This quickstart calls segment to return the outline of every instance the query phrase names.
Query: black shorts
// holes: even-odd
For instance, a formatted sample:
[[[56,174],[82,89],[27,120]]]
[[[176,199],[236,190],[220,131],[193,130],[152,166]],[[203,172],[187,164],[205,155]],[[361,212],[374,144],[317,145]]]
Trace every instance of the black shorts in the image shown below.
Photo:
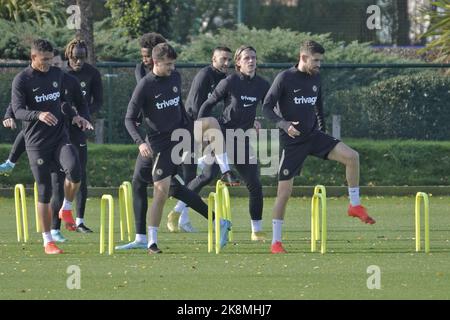
[[[61,167],[64,172],[67,179],[72,182],[77,183],[81,181],[81,173],[80,164],[77,151],[73,145],[68,143],[61,143],[58,147],[45,150],[27,150],[30,166],[35,180],[38,186],[39,201],[43,203],[48,203],[51,196],[51,172],[57,172]]]
[[[300,173],[303,163],[308,155],[312,155],[327,160],[329,152],[341,141],[320,131],[316,131],[310,135],[309,139],[298,144],[290,144],[284,143],[284,138],[280,137],[280,150],[281,154],[280,159],[280,163],[278,173],[278,180],[281,181],[289,180],[296,176]]]

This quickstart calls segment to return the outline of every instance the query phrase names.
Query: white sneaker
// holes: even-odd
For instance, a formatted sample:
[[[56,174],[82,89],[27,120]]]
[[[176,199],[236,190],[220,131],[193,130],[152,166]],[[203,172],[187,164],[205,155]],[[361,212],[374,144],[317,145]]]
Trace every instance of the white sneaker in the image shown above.
[[[62,235],[60,230],[52,230],[51,233],[53,240],[57,242],[63,243],[67,241],[69,241]]]
[[[140,249],[147,249],[147,243],[143,243],[134,241],[127,244],[121,245],[115,247],[116,250],[123,250]]]
[[[190,233],[194,233],[198,232],[192,225],[190,221],[187,222],[183,224],[179,224],[178,227],[181,233],[182,232]]]

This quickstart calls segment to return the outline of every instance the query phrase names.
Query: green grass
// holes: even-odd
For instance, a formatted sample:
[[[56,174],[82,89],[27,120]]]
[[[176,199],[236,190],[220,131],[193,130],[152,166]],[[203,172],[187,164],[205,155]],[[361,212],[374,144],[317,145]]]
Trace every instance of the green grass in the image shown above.
[[[450,299],[450,273],[450,198],[430,197],[431,225],[431,254],[414,253],[414,199],[410,197],[374,197],[362,199],[377,222],[374,226],[365,225],[345,215],[347,200],[343,198],[328,198],[328,254],[309,253],[309,216],[310,200],[305,198],[290,199],[284,227],[284,242],[289,255],[272,255],[268,253],[270,243],[253,243],[249,241],[250,229],[246,198],[232,199],[235,242],[227,246],[220,255],[207,253],[206,220],[191,212],[193,224],[201,230],[196,234],[170,234],[165,227],[168,205],[161,226],[159,244],[164,254],[149,257],[145,251],[119,252],[112,256],[98,254],[99,236],[98,230],[99,200],[93,199],[88,200],[87,223],[95,229],[95,234],[64,233],[71,241],[61,246],[66,253],[58,256],[44,256],[41,236],[35,232],[32,200],[28,201],[31,241],[23,245],[16,242],[14,211],[12,199],[0,198],[0,235],[0,299]],[[81,268],[81,290],[66,289],[67,269],[72,264]],[[371,264],[381,268],[381,290],[369,290],[366,285],[369,275],[366,270]],[[274,198],[265,199],[264,228],[271,235],[271,214]],[[175,202],[170,200],[168,206]]]

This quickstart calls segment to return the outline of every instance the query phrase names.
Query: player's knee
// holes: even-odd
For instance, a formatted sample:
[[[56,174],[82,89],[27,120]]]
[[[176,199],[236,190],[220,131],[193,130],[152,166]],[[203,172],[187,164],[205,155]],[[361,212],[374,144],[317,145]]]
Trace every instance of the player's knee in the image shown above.
[[[170,189],[170,185],[164,185],[156,183],[154,185],[154,191],[153,193],[154,201],[164,200],[168,198]]]
[[[38,201],[41,203],[50,203],[50,201],[52,194],[52,189],[50,185],[46,184],[38,184]]]
[[[352,149],[347,156],[347,161],[353,164],[358,164],[359,162],[359,153],[356,151]]]

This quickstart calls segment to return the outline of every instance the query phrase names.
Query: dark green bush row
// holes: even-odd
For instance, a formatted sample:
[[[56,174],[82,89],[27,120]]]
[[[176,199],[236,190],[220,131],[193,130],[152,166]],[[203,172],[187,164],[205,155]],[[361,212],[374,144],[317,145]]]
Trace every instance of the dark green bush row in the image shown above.
[[[441,75],[437,72],[424,72],[414,76],[400,76],[377,82],[369,86],[358,89],[343,90],[326,96],[326,103],[328,111],[342,115],[343,136],[360,137],[365,137],[377,139],[408,138],[431,140],[450,140],[450,134],[449,126],[450,120],[450,76]]]
[[[384,141],[352,140],[347,143],[359,152],[361,164],[361,186],[372,186],[393,185],[397,186],[412,185],[450,185],[450,142],[398,141]],[[110,187],[120,185],[122,181],[131,179],[137,154],[137,147],[133,145],[91,145],[89,147],[88,178],[88,185],[99,187]],[[295,185],[307,185],[324,184],[330,186],[340,186],[345,185],[345,171],[343,166],[331,161],[325,161],[310,157],[305,163],[301,176],[295,178]],[[33,180],[25,154],[19,161],[11,177],[0,177],[0,186],[11,186],[17,183],[31,184]],[[262,176],[262,185],[277,185],[276,177]],[[6,159],[9,152],[9,145],[0,145],[0,159]]]

